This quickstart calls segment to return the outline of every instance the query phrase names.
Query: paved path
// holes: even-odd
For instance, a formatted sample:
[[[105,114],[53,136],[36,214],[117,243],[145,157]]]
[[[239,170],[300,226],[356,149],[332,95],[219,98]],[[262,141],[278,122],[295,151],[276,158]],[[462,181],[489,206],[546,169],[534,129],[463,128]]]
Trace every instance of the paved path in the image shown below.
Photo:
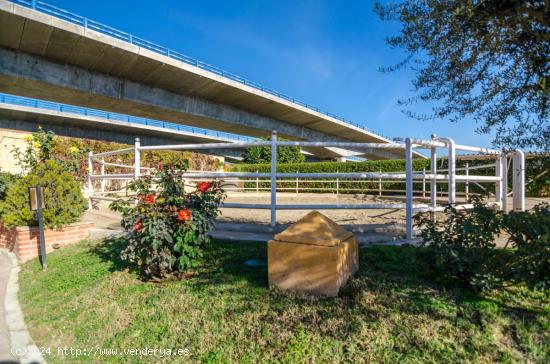
[[[11,355],[10,348],[10,344],[9,335],[5,320],[6,317],[5,312],[5,295],[8,281],[11,269],[11,261],[9,257],[4,254],[0,253],[0,363],[9,362],[15,362],[15,358]]]

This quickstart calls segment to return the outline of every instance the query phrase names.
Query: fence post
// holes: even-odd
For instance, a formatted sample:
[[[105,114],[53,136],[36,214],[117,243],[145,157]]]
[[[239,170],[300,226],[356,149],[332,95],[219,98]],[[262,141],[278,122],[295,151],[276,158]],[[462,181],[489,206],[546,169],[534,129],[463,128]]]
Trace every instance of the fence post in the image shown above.
[[[405,156],[406,164],[406,239],[413,239],[413,233],[412,216],[413,212],[412,208],[413,200],[413,189],[412,150],[412,145],[411,138],[405,138],[406,150]]]
[[[382,195],[382,180],[381,176],[379,176],[378,183],[378,194],[380,198]],[[379,169],[379,173],[382,173],[382,169]]]
[[[523,151],[519,150],[516,150],[513,156],[513,168],[512,166],[513,174],[513,211],[525,211],[525,157]]]
[[[100,175],[103,177],[105,174],[105,162],[103,157],[100,162]],[[100,191],[103,193],[105,191],[105,187],[106,181],[104,178],[101,178],[100,185]]]
[[[427,169],[423,168],[422,185],[422,197],[425,198],[426,196],[426,170]]]
[[[501,202],[501,209],[505,212],[507,212],[507,208],[508,204],[507,200],[508,188],[508,166],[507,153],[503,150],[500,157],[501,169],[501,173],[502,177],[501,179],[502,183]]]
[[[140,168],[141,170],[140,161],[140,140],[139,138],[135,138],[134,151],[134,180],[138,179],[140,175]],[[136,206],[138,201],[137,196],[135,196],[134,203]]]
[[[271,209],[270,223],[272,227],[276,227],[276,183],[277,151],[277,131],[273,131],[271,141],[271,196],[270,211]]]
[[[467,202],[469,199],[469,182],[470,181],[466,180],[465,185],[465,198]],[[465,174],[468,178],[469,174],[469,164],[467,161],[465,164]]]
[[[299,186],[298,187],[299,180],[297,176],[296,181],[296,185],[295,190],[296,188],[296,194],[298,194]],[[298,173],[298,171],[295,172]]]
[[[135,138],[134,151],[134,177],[135,179],[139,178],[141,166],[140,165],[140,140],[139,138]]]
[[[437,206],[437,180],[436,176],[437,172],[437,148],[432,146],[431,151],[431,156],[430,171],[431,175],[430,186],[430,195],[431,205],[434,210]],[[436,221],[436,214],[435,209],[432,214],[433,220]]]
[[[499,210],[503,209],[502,208],[502,190],[503,192],[502,185],[502,165],[501,158],[500,154],[496,156],[495,165],[495,176],[499,178],[495,185],[495,202],[499,204],[500,205]]]
[[[448,200],[449,204],[454,205],[456,202],[456,154],[455,143],[453,139],[449,138],[441,138],[446,144],[448,148]]]
[[[93,152],[89,150],[88,159],[88,189],[89,207],[91,210],[92,206],[93,186],[93,177],[92,179],[93,173]]]
[[[259,191],[259,178],[260,177],[256,176],[256,192],[258,195]],[[259,171],[259,170],[257,170],[256,172],[258,175]]]
[[[336,186],[336,193],[338,197],[339,194],[339,179],[338,175],[339,171],[337,168]]]

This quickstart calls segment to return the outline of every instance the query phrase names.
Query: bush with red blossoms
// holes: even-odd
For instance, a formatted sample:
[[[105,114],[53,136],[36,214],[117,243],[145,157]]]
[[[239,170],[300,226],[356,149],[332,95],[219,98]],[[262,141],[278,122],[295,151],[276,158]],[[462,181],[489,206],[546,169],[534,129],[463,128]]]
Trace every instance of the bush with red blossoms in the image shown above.
[[[203,250],[209,239],[207,234],[219,212],[218,207],[225,195],[217,182],[201,182],[191,191],[185,191],[183,176],[184,166],[169,166],[163,165],[158,168],[153,175],[142,177],[129,184],[129,190],[135,192],[136,200],[119,200],[111,204],[112,209],[122,213],[122,226],[128,233],[128,244],[121,254],[123,259],[136,264],[146,278],[160,279],[197,266],[203,256]]]

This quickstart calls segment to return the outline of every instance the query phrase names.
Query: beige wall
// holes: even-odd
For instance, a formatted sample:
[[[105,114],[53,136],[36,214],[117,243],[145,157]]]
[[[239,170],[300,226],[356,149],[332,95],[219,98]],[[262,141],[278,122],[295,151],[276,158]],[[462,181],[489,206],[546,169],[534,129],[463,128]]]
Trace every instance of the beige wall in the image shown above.
[[[21,149],[25,147],[25,142],[24,137],[31,134],[27,132],[5,129],[0,129],[0,170],[12,173],[21,173],[21,168],[17,164],[12,152],[15,147],[17,147]]]

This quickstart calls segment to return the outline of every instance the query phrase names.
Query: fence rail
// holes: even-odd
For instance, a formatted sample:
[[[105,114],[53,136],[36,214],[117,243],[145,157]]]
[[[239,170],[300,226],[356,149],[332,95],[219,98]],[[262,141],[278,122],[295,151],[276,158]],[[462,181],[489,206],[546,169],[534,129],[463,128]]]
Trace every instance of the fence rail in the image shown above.
[[[273,132],[271,141],[199,144],[188,144],[161,146],[142,146],[137,138],[134,147],[96,154],[90,152],[88,163],[88,193],[91,200],[112,200],[117,198],[106,196],[104,181],[119,179],[129,180],[139,178],[144,170],[147,174],[149,170],[142,168],[140,153],[147,150],[174,150],[230,148],[238,148],[261,145],[271,146],[271,169],[269,173],[239,172],[211,172],[189,171],[183,173],[183,177],[190,180],[211,179],[227,179],[241,183],[251,179],[256,182],[256,191],[260,191],[260,183],[269,183],[270,204],[248,204],[224,203],[224,208],[270,209],[271,225],[276,226],[276,210],[301,209],[405,209],[407,238],[413,238],[412,216],[417,211],[441,211],[444,207],[437,204],[437,183],[444,183],[448,185],[447,197],[448,203],[458,208],[471,209],[471,205],[457,205],[457,183],[465,183],[465,196],[469,194],[469,183],[487,182],[495,184],[494,205],[503,210],[507,210],[508,155],[512,155],[513,165],[513,210],[524,210],[525,206],[525,161],[523,152],[519,150],[512,153],[491,149],[459,145],[449,138],[435,138],[431,140],[422,140],[407,138],[404,144],[316,142],[290,142],[277,140],[277,133]],[[323,173],[277,173],[277,147],[289,145],[298,146],[317,146],[321,147],[347,145],[360,149],[405,149],[406,172]],[[300,179],[306,179],[310,181],[327,180],[335,181],[338,193],[342,184],[349,182],[378,183],[380,194],[384,182],[405,182],[405,204],[317,204],[277,204],[277,192],[286,189],[299,192]],[[495,176],[473,175],[469,173],[481,167],[463,167],[465,175],[457,175],[456,160],[456,150],[462,150],[492,155],[496,162],[482,167],[495,167]],[[116,165],[108,162],[103,158],[129,152],[134,152],[134,166],[117,165],[128,168],[133,168],[133,173],[117,174],[105,174],[105,165]],[[412,166],[414,148],[431,150],[431,162],[430,171],[413,171]],[[448,152],[448,168],[437,170],[437,148],[445,148]],[[430,196],[429,204],[414,203],[415,194],[419,194],[414,188],[413,182],[422,183],[422,197]],[[101,180],[101,193],[94,193],[94,180]],[[295,187],[277,187],[277,183],[296,183]],[[94,174],[94,166],[96,162],[100,162],[100,174]],[[431,185],[427,194],[427,183]]]

